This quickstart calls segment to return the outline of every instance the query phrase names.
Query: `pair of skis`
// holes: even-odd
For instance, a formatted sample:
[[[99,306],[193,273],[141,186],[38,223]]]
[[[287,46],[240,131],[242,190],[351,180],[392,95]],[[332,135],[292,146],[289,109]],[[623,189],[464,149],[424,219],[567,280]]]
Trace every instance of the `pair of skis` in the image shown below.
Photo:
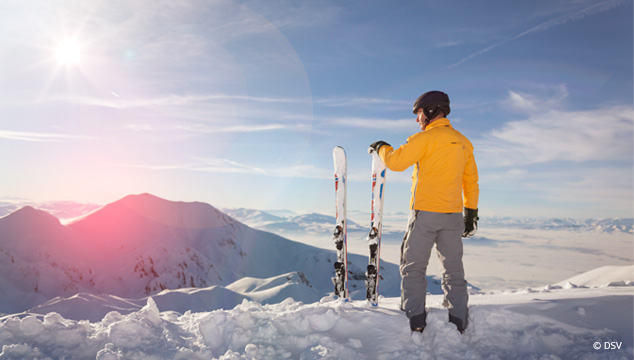
[[[344,149],[338,146],[334,148],[333,154],[335,177],[336,209],[336,223],[333,237],[337,251],[337,260],[334,265],[335,269],[335,277],[332,279],[335,287],[335,295],[348,301],[349,297],[347,263],[347,237],[346,198],[347,176],[347,161]],[[370,231],[367,238],[370,254],[366,274],[366,297],[373,306],[378,306],[378,289],[380,262],[380,248],[383,202],[384,195],[386,166],[375,151],[369,150],[372,157],[372,194]]]

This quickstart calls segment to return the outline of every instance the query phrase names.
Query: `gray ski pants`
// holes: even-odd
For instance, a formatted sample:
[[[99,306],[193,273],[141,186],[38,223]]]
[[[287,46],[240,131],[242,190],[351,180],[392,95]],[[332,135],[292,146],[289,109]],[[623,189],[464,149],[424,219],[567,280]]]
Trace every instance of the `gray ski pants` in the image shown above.
[[[468,301],[467,283],[464,277],[464,269],[462,259],[463,253],[462,234],[464,230],[463,218],[461,213],[440,213],[414,210],[409,213],[408,228],[401,249],[401,259],[400,270],[402,278],[401,285],[401,308],[410,319],[425,312],[425,305],[427,284],[426,271],[433,246],[436,244],[436,250],[442,269],[442,288],[444,292],[444,300],[443,305],[449,309],[449,314],[461,320],[466,324],[468,313],[467,305]]]

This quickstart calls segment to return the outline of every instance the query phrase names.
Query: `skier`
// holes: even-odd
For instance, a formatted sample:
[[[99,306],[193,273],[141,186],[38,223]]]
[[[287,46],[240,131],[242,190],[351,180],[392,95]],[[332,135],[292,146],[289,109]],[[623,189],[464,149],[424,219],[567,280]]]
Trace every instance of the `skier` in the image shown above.
[[[392,171],[402,171],[414,165],[408,225],[401,249],[401,308],[407,315],[412,331],[422,332],[426,325],[425,303],[427,282],[426,271],[433,245],[436,244],[436,251],[442,267],[442,287],[444,294],[444,306],[448,308],[450,321],[463,334],[468,324],[468,300],[467,283],[464,276],[462,236],[467,237],[474,235],[477,229],[479,192],[477,167],[473,154],[473,146],[467,138],[453,128],[447,116],[450,112],[450,102],[446,93],[439,91],[430,91],[421,95],[414,103],[413,110],[422,131],[409,137],[404,145],[396,149],[384,141],[378,141],[370,145]]]

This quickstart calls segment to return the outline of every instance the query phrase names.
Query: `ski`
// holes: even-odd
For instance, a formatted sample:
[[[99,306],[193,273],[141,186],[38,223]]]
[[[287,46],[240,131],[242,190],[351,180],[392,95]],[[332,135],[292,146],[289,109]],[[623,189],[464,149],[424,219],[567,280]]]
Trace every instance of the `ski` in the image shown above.
[[[374,306],[378,306],[378,285],[380,277],[379,271],[380,267],[380,251],[383,203],[385,188],[385,184],[386,166],[382,160],[376,152],[371,149],[369,151],[372,158],[372,189],[371,220],[370,231],[367,237],[370,252],[366,275],[366,287],[367,291],[366,296],[369,302]]]
[[[334,265],[335,271],[335,275],[332,279],[335,289],[335,295],[346,300],[349,300],[347,263],[347,230],[346,207],[347,168],[346,153],[342,147],[338,146],[333,149],[334,170],[335,178],[336,210],[336,224],[333,234],[333,238],[337,251],[337,259]]]

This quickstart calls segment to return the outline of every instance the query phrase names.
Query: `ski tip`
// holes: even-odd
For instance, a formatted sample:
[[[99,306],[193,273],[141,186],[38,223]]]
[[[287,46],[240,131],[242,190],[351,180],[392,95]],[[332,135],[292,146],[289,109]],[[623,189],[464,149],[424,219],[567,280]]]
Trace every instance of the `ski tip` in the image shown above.
[[[336,157],[337,154],[344,155],[346,154],[344,148],[340,146],[335,146],[333,149],[333,155],[335,155]]]

